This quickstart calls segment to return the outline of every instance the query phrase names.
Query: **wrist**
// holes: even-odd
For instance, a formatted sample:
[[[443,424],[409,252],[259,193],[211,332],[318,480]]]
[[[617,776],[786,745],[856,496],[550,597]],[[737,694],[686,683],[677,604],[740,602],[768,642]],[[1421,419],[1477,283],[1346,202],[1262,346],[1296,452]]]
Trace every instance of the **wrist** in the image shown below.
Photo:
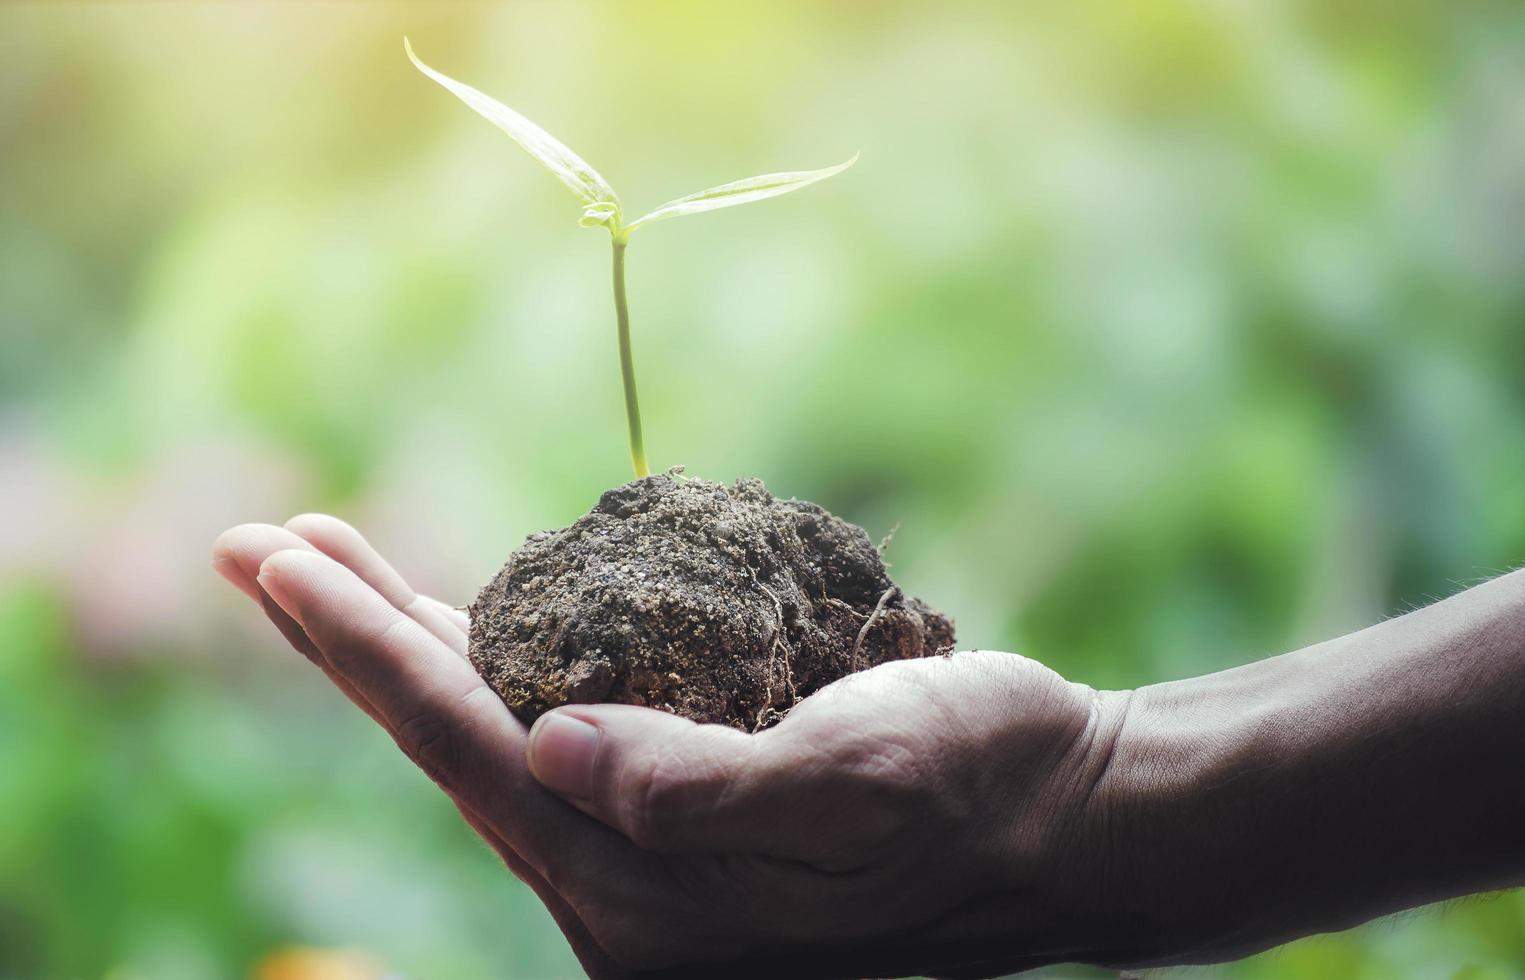
[[[1045,762],[1041,777],[1032,771],[1004,773],[1000,781],[1008,788],[1017,787],[1032,803],[1012,808],[1016,821],[1002,825],[996,852],[984,864],[997,877],[979,885],[987,895],[995,895],[993,926],[1011,947],[1044,949],[1044,955],[1021,968],[1060,962],[1113,963],[1129,926],[1127,910],[1118,898],[1131,893],[1133,877],[1125,838],[1120,832],[1127,817],[1117,793],[1112,793],[1124,734],[1130,727],[1135,691],[1096,691],[1079,684],[1064,684],[1075,722],[1058,748]]]
[[[1217,961],[1245,951],[1241,937],[1256,934],[1256,907],[1246,900],[1246,892],[1256,889],[1266,822],[1272,820],[1267,800],[1258,805],[1243,784],[1296,764],[1267,736],[1282,706],[1255,694],[1248,677],[1211,676],[1139,688],[1129,698],[1108,763],[1096,784],[1091,822],[1102,830],[1107,870],[1101,903],[1108,929],[1099,963],[1136,966]]]
[[[1020,661],[1024,675],[1019,681],[999,672],[985,692],[987,706],[975,716],[979,722],[956,741],[955,763],[939,763],[939,800],[957,799],[959,818],[940,836],[951,845],[939,854],[937,875],[957,883],[955,926],[962,963],[981,974],[1004,973],[1060,962],[1104,962],[1116,931],[1099,913],[1103,896],[1114,892],[1110,878],[1118,863],[1108,857],[1108,809],[1097,794],[1127,718],[1132,691],[1097,691],[1069,682],[1029,661]],[[1006,671],[1020,659],[1004,654],[994,664]],[[948,963],[930,972],[949,975]]]
[[[1109,921],[1119,924],[1112,963],[1136,965],[1213,962],[1243,956],[1304,935],[1347,928],[1371,918],[1426,903],[1525,882],[1525,846],[1517,830],[1525,818],[1519,747],[1525,740],[1525,575],[1515,573],[1424,609],[1313,647],[1208,676],[1140,688],[1131,698],[1114,752],[1095,794],[1110,835]]]

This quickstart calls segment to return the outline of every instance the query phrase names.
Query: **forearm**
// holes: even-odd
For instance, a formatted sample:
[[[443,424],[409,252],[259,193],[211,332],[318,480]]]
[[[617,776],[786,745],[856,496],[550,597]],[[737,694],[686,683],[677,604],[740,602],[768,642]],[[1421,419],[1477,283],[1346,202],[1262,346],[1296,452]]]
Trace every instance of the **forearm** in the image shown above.
[[[1114,816],[1109,834],[1118,875],[1119,960],[1139,962],[1205,962],[1238,956],[1308,933],[1340,929],[1401,908],[1525,882],[1525,600],[1525,573],[1514,573],[1412,614],[1334,641],[1219,674],[1140,689],[1130,701],[1104,785]]]

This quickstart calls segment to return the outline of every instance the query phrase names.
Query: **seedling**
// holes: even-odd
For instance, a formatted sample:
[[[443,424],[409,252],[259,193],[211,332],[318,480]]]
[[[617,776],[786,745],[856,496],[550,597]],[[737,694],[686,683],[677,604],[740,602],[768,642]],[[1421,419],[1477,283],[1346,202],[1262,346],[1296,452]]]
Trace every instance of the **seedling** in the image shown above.
[[[620,361],[632,464],[637,478],[649,475],[642,433],[631,346],[625,282],[625,254],[631,234],[641,226],[661,220],[753,202],[784,194],[840,173],[857,161],[857,155],[838,165],[817,170],[774,173],[730,182],[672,200],[628,223],[614,188],[589,164],[530,120],[476,89],[440,73],[419,60],[404,37],[405,51],[414,65],[508,135],[582,200],[581,226],[606,228],[611,236],[613,260],[613,287]]]
[[[629,222],[613,187],[583,159],[512,109],[422,63],[403,39],[413,64],[507,134],[577,195],[582,205],[581,225],[607,228],[612,240],[614,298],[634,482],[604,492],[595,508],[567,529],[530,536],[471,604],[468,656],[478,672],[525,724],[562,704],[612,702],[656,707],[699,721],[755,731],[775,723],[800,700],[853,670],[953,649],[954,631],[951,619],[896,587],[866,532],[807,502],[774,498],[758,480],[740,480],[729,488],[701,480],[649,475],[640,422],[625,284],[625,254],[632,232],[648,223],[774,197],[838,174],[858,158],[820,170],[769,174],[724,184],[673,200]]]

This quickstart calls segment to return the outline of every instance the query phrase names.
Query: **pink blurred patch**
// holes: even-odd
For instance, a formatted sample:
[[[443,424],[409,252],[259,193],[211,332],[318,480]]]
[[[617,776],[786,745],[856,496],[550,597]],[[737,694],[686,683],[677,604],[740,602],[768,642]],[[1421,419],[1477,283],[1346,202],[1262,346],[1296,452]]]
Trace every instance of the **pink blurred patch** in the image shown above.
[[[289,456],[242,443],[226,442],[179,445],[129,477],[105,479],[69,468],[22,438],[0,441],[0,509],[19,518],[0,524],[0,580],[33,577],[53,582],[65,593],[82,650],[92,655],[113,656],[159,648],[199,649],[225,639],[218,614],[229,590],[209,567],[210,547],[218,532],[233,524],[262,519],[279,521],[292,510],[307,482],[303,468]]]
[[[234,524],[257,520],[279,522],[292,510],[304,483],[302,468],[290,457],[247,445],[225,443],[180,445],[129,482],[111,488],[100,510],[96,532],[81,551],[69,577],[78,626],[87,651],[110,655],[157,645],[203,648],[216,641],[213,614],[229,589],[209,567],[210,544],[221,531]]]

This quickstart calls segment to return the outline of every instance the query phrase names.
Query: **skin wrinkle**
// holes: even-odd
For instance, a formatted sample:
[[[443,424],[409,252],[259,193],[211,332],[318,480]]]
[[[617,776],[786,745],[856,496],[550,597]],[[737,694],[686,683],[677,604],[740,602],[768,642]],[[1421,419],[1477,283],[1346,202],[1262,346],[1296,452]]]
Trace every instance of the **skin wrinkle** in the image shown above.
[[[1077,825],[1094,827],[1099,843],[1097,850],[1099,856],[1094,899],[1097,909],[1107,909],[1116,903],[1118,894],[1128,888],[1120,873],[1122,841],[1109,797],[1118,747],[1126,737],[1133,699],[1132,692],[1122,692],[1110,702],[1116,705],[1117,716],[1102,759],[1093,767],[1094,776],[1090,779]],[[1082,758],[1091,756],[1096,742],[1102,740],[1108,723],[1106,716],[1108,701],[1105,692],[1091,691],[1088,721],[1089,743],[1082,754]]]
[[[1076,696],[1072,709],[1081,707],[1079,698],[1084,698],[1084,718],[1077,732],[1060,734],[1040,768],[1051,772],[1048,781],[1028,807],[1027,833],[1033,834],[1035,853],[1073,854],[1075,868],[1099,863],[1089,861],[1089,848],[1081,843],[1084,832],[1091,822],[1090,814],[1098,805],[1094,790],[1116,743],[1117,724],[1113,720],[1114,708],[1087,688],[1072,686],[1068,692]],[[1063,891],[1062,899],[1082,908],[1095,900],[1091,890],[1100,891],[1099,883],[1088,888],[1078,881],[1075,886]],[[1104,759],[1098,764],[1096,757],[1099,745]]]
[[[399,746],[420,769],[435,782],[444,785],[456,775],[454,763],[460,756],[459,751],[450,751],[455,738],[451,723],[432,711],[420,711],[405,717],[394,725],[394,736]]]
[[[885,884],[883,878],[863,868],[841,875],[823,875],[810,866],[775,860],[737,862],[732,858],[724,862],[736,871],[737,888],[732,893],[742,913],[733,920],[731,941],[762,949],[779,942],[806,946],[841,941],[862,941],[879,935],[885,915],[893,914],[889,904],[904,897],[895,893],[884,894],[885,906],[873,906],[856,898],[865,893],[871,894]],[[829,921],[831,929],[822,929]]]
[[[661,829],[665,821],[677,821],[693,819],[693,813],[681,811],[678,806],[687,802],[682,797],[685,791],[696,782],[688,773],[689,760],[675,742],[646,746],[645,751],[653,756],[648,766],[627,766],[622,774],[621,797],[623,801],[625,826],[629,828],[632,839],[643,846],[660,849],[671,844]]]
[[[744,808],[737,802],[738,798],[745,800],[747,791],[743,789],[749,762],[759,754],[758,750],[759,742],[754,739],[741,744],[746,747],[741,753],[748,757],[732,763],[742,775],[725,779],[713,807],[713,814],[717,817],[736,812]]]

